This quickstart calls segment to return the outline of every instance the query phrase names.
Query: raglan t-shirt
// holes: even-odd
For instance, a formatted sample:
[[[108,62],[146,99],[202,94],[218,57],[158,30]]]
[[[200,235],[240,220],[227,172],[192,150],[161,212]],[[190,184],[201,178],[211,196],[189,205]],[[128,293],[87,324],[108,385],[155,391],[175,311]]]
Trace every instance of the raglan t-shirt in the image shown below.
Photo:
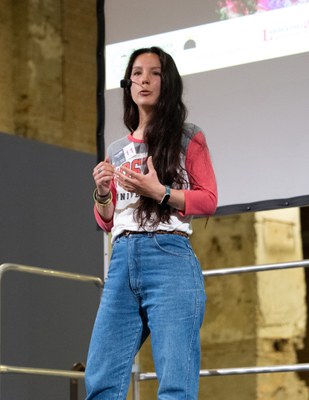
[[[191,220],[194,215],[210,215],[215,212],[217,204],[217,188],[215,176],[209,152],[204,134],[200,128],[187,122],[184,126],[182,138],[182,146],[184,150],[184,155],[182,161],[184,167],[187,174],[188,183],[182,188],[185,196],[185,210],[181,211],[174,209],[171,214],[170,223],[160,223],[154,230],[181,231],[190,235],[192,232]],[[134,217],[134,212],[139,204],[139,195],[132,193],[126,191],[112,180],[111,188],[115,208],[112,221],[104,221],[94,205],[95,218],[98,224],[105,232],[112,232],[112,241],[125,230],[136,231],[141,230],[137,222]],[[108,148],[107,152],[109,161],[117,170],[124,166],[138,173],[144,173],[147,157],[147,146],[144,141],[136,139],[130,134],[112,143]],[[145,226],[142,231],[153,231],[154,228],[150,226]]]

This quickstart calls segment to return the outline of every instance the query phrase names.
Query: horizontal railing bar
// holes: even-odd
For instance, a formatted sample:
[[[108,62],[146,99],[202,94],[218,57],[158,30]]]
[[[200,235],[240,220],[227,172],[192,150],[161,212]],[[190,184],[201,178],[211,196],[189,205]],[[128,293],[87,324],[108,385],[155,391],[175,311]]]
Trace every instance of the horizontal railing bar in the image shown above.
[[[309,371],[309,363],[303,363],[305,364],[285,365],[258,367],[234,368],[217,369],[203,370],[200,371],[200,377],[222,376],[233,375],[255,374],[270,373],[298,372],[303,371]],[[139,381],[153,380],[157,379],[156,373],[152,372],[146,373],[136,373],[136,379]]]
[[[279,270],[297,268],[304,268],[309,267],[309,260],[302,260],[304,261],[287,262],[285,263],[269,264],[254,266],[247,266],[231,268],[216,269],[204,271],[202,271],[204,277],[220,276],[227,275],[246,273],[254,272],[258,272],[274,270]]]
[[[206,370],[200,370],[200,376],[203,377],[215,376],[234,375],[251,374],[274,373],[296,372],[305,371],[309,371],[309,363],[304,364],[287,365],[271,366],[259,367],[237,368],[233,368]]]
[[[265,373],[281,373],[292,372],[309,371],[309,363],[303,363],[305,364],[285,365],[258,367],[228,368],[224,369],[220,369],[200,370],[200,377],[222,376],[233,375],[258,374]],[[18,367],[14,366],[0,365],[0,373],[13,374],[24,374],[39,375],[63,377],[67,378],[84,379],[84,372],[62,370],[24,367]],[[146,373],[135,373],[135,378],[139,381],[153,380],[157,379],[156,373],[152,372]]]
[[[28,273],[38,275],[71,280],[93,283],[101,289],[103,286],[103,281],[99,277],[88,275],[79,274],[60,271],[48,269],[16,264],[7,263],[0,265],[0,280],[2,276],[6,271],[15,271],[24,273]]]
[[[0,365],[0,373],[13,374],[26,374],[37,375],[52,376],[68,378],[75,379],[84,379],[84,372],[72,371],[67,370],[45,369],[39,368],[21,367],[2,365]]]

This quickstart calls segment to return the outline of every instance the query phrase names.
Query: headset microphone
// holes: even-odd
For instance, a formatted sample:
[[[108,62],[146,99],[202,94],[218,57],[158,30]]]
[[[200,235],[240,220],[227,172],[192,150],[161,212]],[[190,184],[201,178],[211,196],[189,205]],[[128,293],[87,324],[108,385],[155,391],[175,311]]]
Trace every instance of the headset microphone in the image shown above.
[[[133,83],[139,86],[143,89],[144,89],[144,86],[136,82],[131,80],[132,79],[124,79],[120,81],[120,87],[124,89],[129,89]]]
[[[120,87],[124,89],[126,88],[130,88],[132,84],[132,83],[131,79],[122,79],[120,82]]]

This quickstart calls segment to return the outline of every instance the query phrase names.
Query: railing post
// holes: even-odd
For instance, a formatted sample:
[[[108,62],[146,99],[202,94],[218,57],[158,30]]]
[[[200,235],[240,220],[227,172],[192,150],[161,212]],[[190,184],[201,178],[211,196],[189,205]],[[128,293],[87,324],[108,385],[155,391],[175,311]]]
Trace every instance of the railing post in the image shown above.
[[[135,360],[135,362],[132,367],[132,377],[131,381],[132,385],[132,400],[139,400],[139,378],[138,380],[139,372],[139,367]]]
[[[75,378],[71,378],[70,381],[70,400],[78,400],[78,379]],[[77,363],[75,363],[71,369],[73,371],[77,371],[84,372],[85,370],[85,366],[83,363],[79,362]]]

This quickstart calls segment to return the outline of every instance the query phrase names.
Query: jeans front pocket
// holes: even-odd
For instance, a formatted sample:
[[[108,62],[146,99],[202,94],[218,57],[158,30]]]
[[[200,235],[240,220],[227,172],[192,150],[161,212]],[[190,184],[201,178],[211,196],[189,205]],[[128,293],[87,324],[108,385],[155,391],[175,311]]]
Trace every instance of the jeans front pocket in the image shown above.
[[[187,238],[173,234],[154,234],[153,238],[156,248],[162,252],[170,255],[182,257],[189,257],[191,250],[191,246]]]

